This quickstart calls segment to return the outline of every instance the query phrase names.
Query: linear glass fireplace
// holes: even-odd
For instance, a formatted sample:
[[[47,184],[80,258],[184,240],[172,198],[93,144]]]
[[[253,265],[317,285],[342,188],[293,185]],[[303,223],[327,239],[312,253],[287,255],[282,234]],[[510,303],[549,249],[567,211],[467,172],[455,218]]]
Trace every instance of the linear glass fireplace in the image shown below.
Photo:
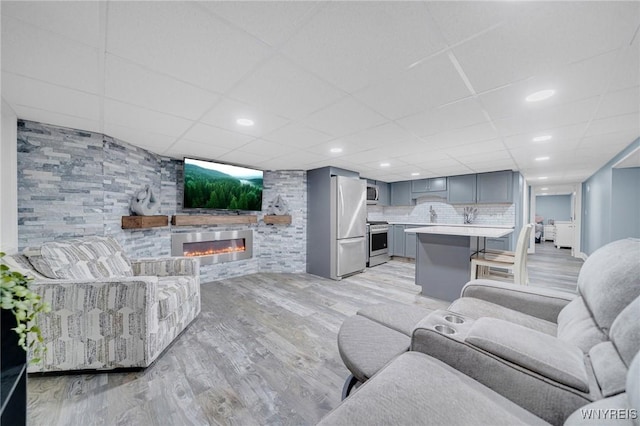
[[[172,256],[190,256],[199,257],[202,264],[218,263],[252,258],[253,234],[253,230],[241,230],[237,231],[225,231],[189,233],[172,233]]]

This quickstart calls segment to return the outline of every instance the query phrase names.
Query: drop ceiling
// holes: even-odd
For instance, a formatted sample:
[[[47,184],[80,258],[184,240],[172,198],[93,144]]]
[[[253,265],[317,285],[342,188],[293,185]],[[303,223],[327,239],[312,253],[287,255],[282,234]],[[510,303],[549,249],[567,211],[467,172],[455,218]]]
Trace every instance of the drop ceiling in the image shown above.
[[[330,165],[358,171],[362,176],[386,182],[508,169],[519,170],[532,183],[545,176],[544,186],[582,182],[640,135],[640,2],[296,2],[2,2],[2,97],[15,111],[19,118],[104,133],[162,155],[173,157],[193,156],[265,169],[310,169]],[[555,97],[529,104],[523,98],[541,89],[555,89]],[[237,118],[250,118],[255,124],[249,128],[236,124]],[[532,142],[532,137],[552,135],[546,142]]]

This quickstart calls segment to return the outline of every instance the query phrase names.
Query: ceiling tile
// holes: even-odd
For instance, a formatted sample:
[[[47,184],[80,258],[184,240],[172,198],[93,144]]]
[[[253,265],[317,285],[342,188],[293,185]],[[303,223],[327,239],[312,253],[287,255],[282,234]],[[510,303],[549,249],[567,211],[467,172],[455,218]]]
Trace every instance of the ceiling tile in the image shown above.
[[[157,71],[171,75],[182,80],[219,93],[223,93],[230,88],[270,53],[270,48],[244,32],[209,14],[203,12],[201,8],[188,2],[110,2],[108,11],[107,48],[108,53],[123,57]]]
[[[499,135],[490,123],[482,123],[443,132],[423,138],[427,146],[436,150],[444,149],[448,150],[452,147],[459,146],[485,141],[495,141]]]
[[[463,164],[459,164],[454,166],[448,166],[429,169],[437,176],[450,176],[461,175],[473,173],[475,172]]]
[[[90,46],[97,48],[101,47],[100,24],[101,9],[105,6],[103,2],[82,2],[78,1],[72,2],[48,1],[2,1],[2,15],[18,19],[22,21],[21,25],[35,26]]]
[[[640,3],[634,2],[518,2],[528,11],[509,20],[498,28],[454,48],[455,54],[475,89],[480,92],[546,72],[560,65],[579,61],[621,47],[630,42],[638,24],[637,19]]]
[[[183,138],[178,143],[166,150],[163,154],[169,156],[176,158],[190,157],[202,159],[215,160],[219,159],[223,155],[231,151],[231,149],[210,144],[189,140]]]
[[[503,139],[506,146],[510,149],[516,149],[522,147],[536,149],[565,144],[568,141],[577,141],[583,136],[587,127],[587,122],[579,124],[547,129],[541,129],[537,131],[521,133],[507,136]],[[553,137],[546,141],[534,142],[532,138],[536,137],[543,136],[548,135]]]
[[[454,129],[461,128],[471,125],[486,122],[487,120],[479,103],[474,99],[466,99],[459,102],[433,109],[429,109],[396,121],[399,125],[419,136],[427,136]]]
[[[417,61],[445,47],[444,41],[438,32],[424,4],[417,2],[331,2],[317,14],[281,48],[284,54],[334,85],[350,93],[382,78],[386,75],[406,68]]]
[[[281,145],[276,143],[260,139],[255,139],[238,148],[239,151],[248,152],[260,155],[265,159],[276,157],[290,152],[291,151],[290,147]]]
[[[607,93],[603,98],[596,114],[596,119],[609,117],[631,113],[636,113],[640,121],[640,115],[637,114],[640,109],[640,86],[636,86],[629,88]],[[640,68],[638,72],[640,75]]]
[[[300,170],[305,170],[309,168],[308,165],[322,161],[327,160],[328,156],[308,152],[301,150],[290,150],[288,153],[274,157],[259,163],[260,168],[274,170],[282,169],[289,170],[295,169]]]
[[[296,2],[289,1],[251,2],[218,2],[204,1],[198,3],[203,7],[233,23],[249,33],[259,38],[272,46],[280,43],[293,33],[309,16],[313,14],[321,3],[312,1]]]
[[[427,7],[449,45],[453,45],[473,36],[491,29],[497,26],[506,20],[515,18],[522,9],[522,3],[512,2],[484,1],[473,2],[465,1],[455,2],[435,1],[426,3]]]
[[[636,35],[633,43],[620,51],[620,56],[614,69],[612,70],[611,83],[609,90],[613,91],[621,89],[640,85],[640,55],[640,37]]]
[[[617,52],[611,52],[553,70],[553,72],[538,76],[495,90],[480,94],[478,98],[493,120],[497,119],[514,116],[536,110],[548,108],[600,95],[605,91],[611,73],[611,69],[617,57]],[[547,89],[556,89],[556,94],[547,100],[537,103],[527,103],[524,98],[532,93]]]
[[[453,65],[447,54],[440,54],[407,70],[403,70],[382,81],[373,84],[353,95],[355,97],[381,114],[391,119],[398,119],[427,109],[436,107],[472,95],[469,91]]]
[[[132,128],[138,128],[142,130],[149,130],[153,129],[154,132],[176,137],[179,136],[187,130],[192,123],[191,121],[165,114],[160,113],[109,99],[105,99],[104,104],[104,116],[105,128],[109,124],[115,124]]]
[[[238,133],[199,123],[190,128],[184,135],[183,138],[189,140],[230,150],[236,149],[244,145],[254,138],[253,137]],[[183,141],[178,141],[179,146]]]
[[[263,139],[298,148],[307,148],[327,141],[333,137],[326,134],[297,123],[290,123],[270,133],[266,134]]]
[[[303,70],[282,56],[277,56],[260,66],[257,70],[244,80],[233,90],[228,94],[232,97],[260,107],[291,119],[300,119],[326,106],[342,97],[344,93],[321,80],[317,77]]]
[[[168,76],[150,71],[140,66],[112,55],[107,55],[106,59],[105,96],[117,100],[132,104],[148,109],[193,120],[199,119],[218,100],[219,96]]]
[[[637,113],[633,113],[622,115],[593,120],[590,124],[584,136],[589,136],[620,132],[628,132],[640,135],[640,121]]]
[[[510,159],[502,159],[500,160],[476,161],[472,163],[468,163],[463,161],[467,167],[477,173],[482,173],[503,170],[513,170],[517,169],[515,163]]]
[[[202,118],[201,122],[216,126],[227,130],[257,137],[261,137],[287,124],[288,120],[271,113],[264,109],[241,102],[225,98]],[[238,118],[247,118],[254,121],[254,126],[243,126],[236,123]]]
[[[393,146],[397,149],[398,143],[402,142],[403,147],[412,142],[417,143],[423,142],[421,140],[403,128],[392,122],[387,123],[366,129],[350,135],[331,141],[344,147],[352,147],[371,148],[385,146]]]
[[[82,91],[97,94],[101,93],[101,72],[99,68],[99,57],[98,50],[51,33],[2,15],[2,70]]]
[[[55,112],[19,105],[12,106],[17,116],[20,119],[27,120],[75,129],[81,129],[87,131],[102,133],[103,129],[101,122],[79,117],[62,114]]]
[[[251,167],[255,164],[259,164],[263,159],[264,161],[264,156],[254,153],[235,150],[222,155],[219,158],[219,160],[228,163],[246,167]]]
[[[132,128],[110,123],[111,124],[105,125],[104,134],[119,140],[138,146],[156,153],[161,154],[171,146],[175,140],[175,137],[160,134],[147,131],[137,128]]]
[[[351,97],[346,97],[338,102],[327,107],[311,115],[302,121],[308,126],[322,131],[336,137],[342,137],[386,122],[385,118],[366,107],[360,104]]]
[[[593,97],[587,99],[546,108],[542,107],[533,107],[518,115],[502,119],[494,120],[494,123],[500,133],[504,136],[508,136],[526,133],[540,132],[544,132],[544,129],[550,129],[583,123],[587,123],[595,113],[598,103],[600,97]]]
[[[6,72],[2,74],[2,97],[14,107],[19,106],[31,107],[62,114],[88,119],[96,122],[101,120],[100,105],[102,99],[98,96],[51,84],[14,74]]]

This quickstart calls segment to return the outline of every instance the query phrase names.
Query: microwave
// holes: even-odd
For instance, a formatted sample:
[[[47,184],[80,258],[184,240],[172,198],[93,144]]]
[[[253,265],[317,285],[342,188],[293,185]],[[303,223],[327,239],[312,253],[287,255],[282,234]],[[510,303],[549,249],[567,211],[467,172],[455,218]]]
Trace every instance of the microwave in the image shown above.
[[[369,184],[367,184],[366,194],[367,196],[367,204],[377,204],[379,199],[379,189],[377,185]]]

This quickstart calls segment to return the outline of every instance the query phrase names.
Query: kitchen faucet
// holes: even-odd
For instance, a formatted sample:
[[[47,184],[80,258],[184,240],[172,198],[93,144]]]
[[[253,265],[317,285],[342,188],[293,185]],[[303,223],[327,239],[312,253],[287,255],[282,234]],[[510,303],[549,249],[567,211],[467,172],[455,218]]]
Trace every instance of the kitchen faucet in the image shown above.
[[[437,221],[437,214],[435,210],[434,210],[432,206],[431,205],[429,210],[430,214],[430,222],[432,223],[436,223]]]

